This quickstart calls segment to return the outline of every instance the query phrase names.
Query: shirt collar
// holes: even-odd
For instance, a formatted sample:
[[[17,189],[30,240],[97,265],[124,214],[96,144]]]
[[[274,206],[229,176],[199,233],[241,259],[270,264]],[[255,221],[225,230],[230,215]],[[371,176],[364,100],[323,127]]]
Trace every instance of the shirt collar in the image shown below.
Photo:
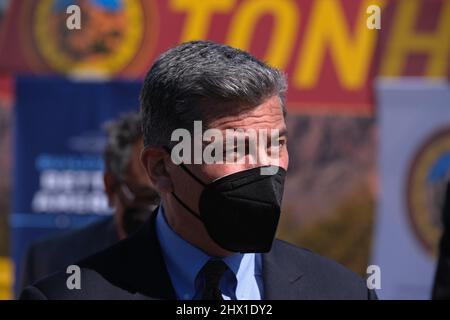
[[[164,209],[161,204],[159,208],[156,219],[156,227],[157,235],[170,276],[177,294],[180,299],[191,299],[195,294],[195,281],[198,274],[201,269],[208,260],[212,258],[203,251],[188,242],[178,235],[170,226],[167,222],[165,216]],[[237,274],[239,282],[239,276],[242,272],[238,272],[240,268],[244,255],[239,253],[236,253],[223,259],[236,278]]]

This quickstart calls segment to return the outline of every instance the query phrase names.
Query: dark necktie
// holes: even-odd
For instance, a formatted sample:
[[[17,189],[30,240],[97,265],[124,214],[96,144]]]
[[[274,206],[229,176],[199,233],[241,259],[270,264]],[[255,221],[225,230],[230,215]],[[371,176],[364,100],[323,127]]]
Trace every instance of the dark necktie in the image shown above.
[[[220,280],[223,275],[228,268],[228,266],[221,260],[209,260],[204,266],[201,271],[204,276],[205,284],[204,290],[202,296],[202,300],[223,300],[221,292],[219,288]]]

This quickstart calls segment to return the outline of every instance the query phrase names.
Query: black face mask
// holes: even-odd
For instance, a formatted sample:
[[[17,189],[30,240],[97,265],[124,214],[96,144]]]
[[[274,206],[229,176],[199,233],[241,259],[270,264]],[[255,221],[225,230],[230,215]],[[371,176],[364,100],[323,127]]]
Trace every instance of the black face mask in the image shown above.
[[[208,184],[204,183],[187,169],[184,165],[179,165],[194,179],[204,187],[200,197],[199,204],[200,215],[196,213],[183,202],[176,194],[172,192],[176,200],[189,212],[202,221],[210,237],[220,246],[228,251],[245,253],[250,252],[266,252],[270,251],[275,235],[279,219],[286,171],[280,167],[275,167],[277,174],[269,175],[261,175],[262,166],[238,172],[218,179]]]

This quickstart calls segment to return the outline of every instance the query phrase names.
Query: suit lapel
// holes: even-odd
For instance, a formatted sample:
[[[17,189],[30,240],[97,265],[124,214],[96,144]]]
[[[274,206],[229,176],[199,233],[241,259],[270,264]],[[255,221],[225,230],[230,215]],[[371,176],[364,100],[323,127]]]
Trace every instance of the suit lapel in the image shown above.
[[[301,295],[299,287],[301,279],[304,274],[300,266],[296,265],[292,260],[292,257],[288,256],[285,250],[282,250],[279,240],[275,240],[271,251],[263,255],[262,264],[264,288],[264,300],[298,299]]]
[[[161,250],[156,233],[156,216],[159,208],[157,208],[147,222],[132,236],[124,247],[124,251],[129,251],[123,255],[125,266],[125,271],[128,275],[127,280],[129,287],[134,289],[134,299],[166,299],[173,300],[177,298],[173,287],[162,255]],[[298,299],[302,297],[300,290],[301,283],[299,283],[304,274],[303,268],[292,260],[288,250],[285,250],[281,241],[275,239],[271,251],[262,255],[262,267],[264,287],[264,299],[268,300],[289,299]]]
[[[176,295],[170,279],[161,251],[156,232],[156,216],[158,211],[158,207],[152,214],[148,221],[133,236],[129,238],[129,242],[127,248],[130,252],[129,259],[126,264],[130,278],[130,285],[136,290],[135,297],[138,299],[146,298],[155,299],[168,299],[172,300],[176,299]]]

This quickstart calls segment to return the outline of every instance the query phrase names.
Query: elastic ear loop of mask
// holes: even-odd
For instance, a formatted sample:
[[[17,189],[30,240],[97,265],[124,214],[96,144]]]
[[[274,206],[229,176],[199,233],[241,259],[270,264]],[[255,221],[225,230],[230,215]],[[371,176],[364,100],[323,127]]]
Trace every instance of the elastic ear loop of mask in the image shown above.
[[[173,196],[179,203],[181,205],[190,213],[196,218],[201,221],[203,222],[200,216],[200,215],[195,212],[189,207],[172,191],[171,193]],[[178,166],[180,167],[187,173],[196,181],[204,187],[206,185],[202,181],[191,172],[187,169],[183,163],[180,163]],[[171,151],[169,147],[165,146],[164,148],[170,155],[171,153]]]

